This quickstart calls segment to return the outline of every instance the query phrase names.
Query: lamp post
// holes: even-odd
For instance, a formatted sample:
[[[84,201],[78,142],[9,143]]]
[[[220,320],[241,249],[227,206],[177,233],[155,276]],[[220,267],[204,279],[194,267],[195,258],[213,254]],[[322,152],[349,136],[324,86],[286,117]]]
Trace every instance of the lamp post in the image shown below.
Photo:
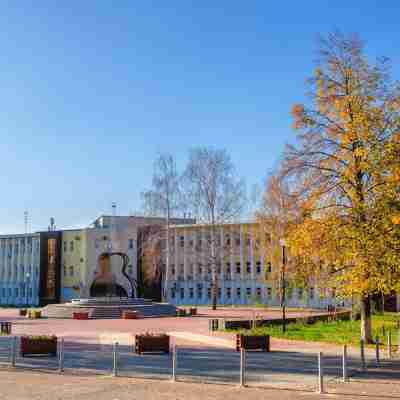
[[[28,305],[28,288],[30,276],[30,273],[26,273],[26,281],[25,288],[26,302],[27,307]]]
[[[282,259],[281,280],[281,297],[282,317],[282,328],[283,332],[286,332],[286,275],[286,253],[285,240],[281,238],[280,243],[280,244],[282,248]]]

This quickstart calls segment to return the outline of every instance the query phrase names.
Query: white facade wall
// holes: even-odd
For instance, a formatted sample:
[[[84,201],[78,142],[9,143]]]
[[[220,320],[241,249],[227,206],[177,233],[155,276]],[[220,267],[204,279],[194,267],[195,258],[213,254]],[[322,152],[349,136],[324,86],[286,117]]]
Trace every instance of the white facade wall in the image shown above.
[[[39,304],[39,277],[40,255],[40,238],[38,234],[26,234],[22,235],[0,235],[0,304],[7,305],[33,305],[35,306]]]
[[[275,306],[280,306],[280,298],[274,281],[264,279],[264,275],[271,256],[262,253],[255,257],[254,244],[255,239],[252,235],[251,230],[245,235],[243,226],[227,224],[219,227],[217,233],[220,237],[221,243],[225,243],[220,250],[220,271],[217,271],[218,279],[218,305],[251,305],[259,302],[266,305]],[[193,229],[193,225],[191,229],[171,228],[171,260],[168,289],[166,301],[178,306],[183,305],[212,305],[211,286],[212,281],[206,255],[201,247],[206,242],[207,228],[200,226]],[[295,288],[287,291],[286,302],[287,307],[302,307],[323,308],[335,303],[334,299],[320,294],[317,287],[311,287],[307,289]]]

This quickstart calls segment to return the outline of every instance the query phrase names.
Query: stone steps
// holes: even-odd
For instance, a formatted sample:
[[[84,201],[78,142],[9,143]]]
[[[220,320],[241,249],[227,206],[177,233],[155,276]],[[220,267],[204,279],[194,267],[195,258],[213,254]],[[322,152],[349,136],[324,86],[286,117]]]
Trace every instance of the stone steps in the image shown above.
[[[43,316],[50,318],[72,318],[74,312],[88,312],[91,319],[118,319],[122,317],[123,311],[136,311],[145,317],[176,316],[176,307],[167,303],[153,303],[149,300],[140,302],[140,304],[107,304],[105,305],[101,302],[95,305],[91,302],[84,306],[80,304],[76,303],[59,304],[49,305],[43,308]]]

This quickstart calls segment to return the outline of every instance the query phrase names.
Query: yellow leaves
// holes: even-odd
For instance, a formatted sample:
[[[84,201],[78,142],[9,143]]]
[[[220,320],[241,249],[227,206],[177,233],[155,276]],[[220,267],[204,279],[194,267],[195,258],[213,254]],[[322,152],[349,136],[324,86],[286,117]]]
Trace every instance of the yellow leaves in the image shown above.
[[[393,215],[391,219],[392,223],[395,225],[400,225],[400,214],[396,214],[398,215]]]
[[[295,104],[292,109],[293,124],[294,129],[300,129],[304,127],[305,127],[305,110],[303,105],[301,104]]]

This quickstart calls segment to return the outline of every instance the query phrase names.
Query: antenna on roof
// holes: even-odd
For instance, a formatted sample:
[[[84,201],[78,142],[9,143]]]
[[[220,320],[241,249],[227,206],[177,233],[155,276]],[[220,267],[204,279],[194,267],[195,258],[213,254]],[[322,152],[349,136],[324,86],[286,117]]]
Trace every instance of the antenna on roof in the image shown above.
[[[24,211],[24,220],[25,234],[29,233],[28,232],[28,211]]]
[[[55,231],[56,229],[55,221],[54,217],[51,217],[50,220],[50,224],[48,228],[49,231]]]

